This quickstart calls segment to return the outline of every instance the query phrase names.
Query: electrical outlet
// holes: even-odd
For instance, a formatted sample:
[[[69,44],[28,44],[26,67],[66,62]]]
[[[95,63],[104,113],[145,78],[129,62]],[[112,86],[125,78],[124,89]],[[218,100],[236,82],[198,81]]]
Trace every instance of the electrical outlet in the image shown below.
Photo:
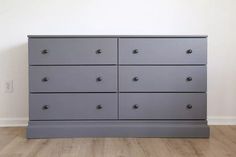
[[[13,91],[13,80],[9,80],[5,81],[3,85],[5,87],[1,87],[3,88],[5,93],[12,93]]]

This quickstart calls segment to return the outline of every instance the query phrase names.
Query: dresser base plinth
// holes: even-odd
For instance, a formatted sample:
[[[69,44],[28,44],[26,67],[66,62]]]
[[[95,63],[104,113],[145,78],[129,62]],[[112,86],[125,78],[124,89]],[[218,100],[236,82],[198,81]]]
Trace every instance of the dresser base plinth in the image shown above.
[[[191,121],[181,120],[176,120],[172,121],[166,120],[133,120],[135,121],[129,120],[116,120],[112,121],[102,120],[98,120],[94,121],[30,121],[27,130],[27,138],[61,138],[84,137],[196,137],[209,138],[209,128],[206,121],[202,120]]]

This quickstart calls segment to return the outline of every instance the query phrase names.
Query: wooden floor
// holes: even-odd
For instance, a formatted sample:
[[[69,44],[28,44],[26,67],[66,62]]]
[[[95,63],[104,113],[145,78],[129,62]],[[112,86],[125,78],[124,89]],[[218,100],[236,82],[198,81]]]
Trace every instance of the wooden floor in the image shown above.
[[[25,128],[0,128],[0,157],[236,157],[236,126],[211,126],[211,135],[209,139],[173,138],[76,138],[54,139],[33,139],[29,140],[25,138]]]

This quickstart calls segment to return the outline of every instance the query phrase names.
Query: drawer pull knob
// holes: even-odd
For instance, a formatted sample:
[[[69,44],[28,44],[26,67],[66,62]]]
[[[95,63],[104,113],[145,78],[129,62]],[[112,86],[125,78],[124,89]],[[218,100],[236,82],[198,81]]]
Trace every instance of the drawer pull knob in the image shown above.
[[[101,77],[97,77],[96,80],[97,82],[101,82],[102,80],[102,78]]]
[[[139,53],[138,49],[134,49],[136,50],[133,50],[133,54],[135,54]]]
[[[96,54],[101,54],[102,53],[101,49],[97,49],[99,50],[96,50]]]
[[[138,77],[134,77],[133,80],[134,81],[136,82],[140,79]]]
[[[191,54],[192,53],[192,49],[188,49],[186,52],[187,54]]]
[[[49,106],[48,105],[44,105],[42,108],[42,110],[48,110],[49,108]]]
[[[99,110],[103,108],[102,105],[97,105],[96,108],[97,109]]]
[[[48,54],[48,50],[46,49],[45,49],[40,52],[43,54]]]
[[[192,81],[192,77],[187,77],[186,80],[188,81]]]
[[[133,109],[138,109],[139,107],[138,103],[137,105],[136,103],[134,106],[133,104]]]
[[[190,104],[189,104],[185,107],[188,109],[192,109],[192,105]]]
[[[41,81],[43,82],[47,82],[48,80],[47,76],[46,78],[45,76],[44,79],[43,77]]]

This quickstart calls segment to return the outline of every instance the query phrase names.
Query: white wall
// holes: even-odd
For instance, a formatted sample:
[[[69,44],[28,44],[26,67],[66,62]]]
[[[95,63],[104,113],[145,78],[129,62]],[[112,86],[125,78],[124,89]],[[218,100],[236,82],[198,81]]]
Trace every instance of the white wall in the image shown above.
[[[0,80],[1,84],[0,101],[0,125],[25,125],[28,117],[28,82],[27,59],[28,55],[27,48],[27,34],[70,34],[74,35],[95,34],[105,34],[114,35],[118,34],[157,35],[178,35],[201,34],[209,35],[208,42],[208,115],[211,124],[233,123],[236,124],[236,39],[236,0],[20,0],[0,0]],[[14,89],[13,93],[4,93],[4,82],[8,80],[14,80]]]

